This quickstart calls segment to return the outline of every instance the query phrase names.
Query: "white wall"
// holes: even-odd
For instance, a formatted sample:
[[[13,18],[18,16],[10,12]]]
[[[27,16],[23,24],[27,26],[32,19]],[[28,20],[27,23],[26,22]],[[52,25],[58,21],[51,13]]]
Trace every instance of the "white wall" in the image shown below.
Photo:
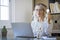
[[[12,0],[12,18],[11,16],[12,20],[10,21],[15,22],[31,22],[32,16],[32,0],[14,0],[16,1]]]
[[[11,22],[15,22],[15,0],[10,0],[10,20]]]
[[[32,14],[32,0],[10,0],[10,12],[9,10],[10,14],[9,17],[10,15],[10,20],[8,21],[3,20],[1,21],[0,19],[0,28],[2,28],[5,24],[6,28],[11,28],[11,24],[9,23],[14,22],[31,22]]]

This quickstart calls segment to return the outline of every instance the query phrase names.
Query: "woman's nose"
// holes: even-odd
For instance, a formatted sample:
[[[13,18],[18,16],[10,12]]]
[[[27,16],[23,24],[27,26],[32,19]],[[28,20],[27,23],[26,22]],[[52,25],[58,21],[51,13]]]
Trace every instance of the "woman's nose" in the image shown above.
[[[38,15],[40,13],[38,10]]]

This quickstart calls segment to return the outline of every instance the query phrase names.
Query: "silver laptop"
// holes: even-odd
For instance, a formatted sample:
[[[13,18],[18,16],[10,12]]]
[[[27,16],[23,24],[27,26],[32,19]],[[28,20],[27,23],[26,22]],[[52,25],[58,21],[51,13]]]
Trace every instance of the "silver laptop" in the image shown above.
[[[27,36],[30,37],[28,36],[33,37],[33,34],[32,29],[30,23],[11,23],[13,30],[15,38],[17,36]]]

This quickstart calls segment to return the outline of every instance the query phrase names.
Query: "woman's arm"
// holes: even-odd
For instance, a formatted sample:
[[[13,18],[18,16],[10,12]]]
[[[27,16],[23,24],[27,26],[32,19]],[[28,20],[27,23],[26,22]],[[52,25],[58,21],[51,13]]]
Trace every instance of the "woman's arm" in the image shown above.
[[[49,25],[51,22],[50,21],[52,20],[52,16],[50,12],[48,15],[48,21]]]
[[[47,30],[49,35],[51,35],[53,27],[52,16],[50,12],[48,15],[48,26]]]
[[[31,26],[34,36],[37,36],[38,30],[37,32],[38,28],[38,23],[36,21],[32,21],[31,24]]]

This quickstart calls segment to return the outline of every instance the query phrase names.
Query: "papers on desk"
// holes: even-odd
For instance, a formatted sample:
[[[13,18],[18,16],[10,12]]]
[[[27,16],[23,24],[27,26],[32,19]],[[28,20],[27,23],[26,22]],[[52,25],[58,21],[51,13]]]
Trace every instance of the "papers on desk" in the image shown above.
[[[56,37],[49,37],[46,36],[42,37],[44,40],[57,40]]]

